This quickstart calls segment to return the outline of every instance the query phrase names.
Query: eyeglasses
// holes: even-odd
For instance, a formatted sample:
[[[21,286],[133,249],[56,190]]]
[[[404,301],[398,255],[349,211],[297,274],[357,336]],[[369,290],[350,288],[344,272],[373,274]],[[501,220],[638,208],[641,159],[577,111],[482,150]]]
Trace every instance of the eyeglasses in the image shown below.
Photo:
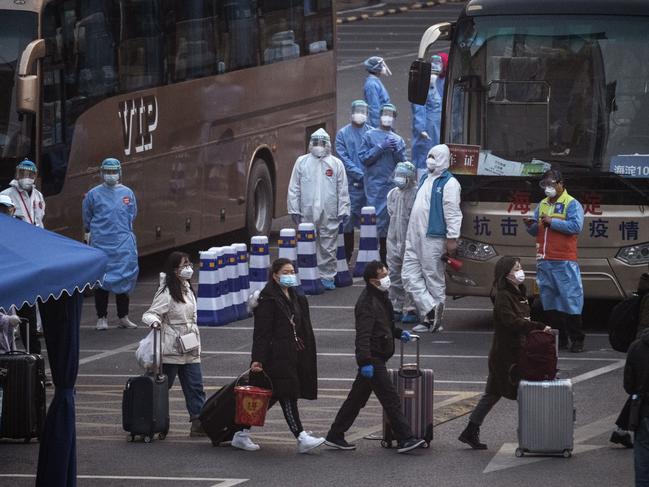
[[[544,180],[539,182],[539,185],[542,189],[549,186],[554,186],[558,182],[554,180]]]

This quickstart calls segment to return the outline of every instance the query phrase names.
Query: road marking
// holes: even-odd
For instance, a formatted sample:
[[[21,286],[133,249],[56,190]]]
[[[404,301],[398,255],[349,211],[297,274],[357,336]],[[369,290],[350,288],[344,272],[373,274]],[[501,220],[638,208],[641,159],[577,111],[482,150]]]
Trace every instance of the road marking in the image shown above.
[[[381,3],[377,4],[368,6],[345,10],[341,10],[337,12],[337,15],[343,14],[360,11],[375,9],[382,7],[386,5],[385,3]]]
[[[139,342],[130,344],[111,350],[107,351],[94,355],[79,360],[79,365],[82,365],[105,358],[125,352],[135,350],[139,344]]]
[[[413,52],[405,54],[392,56],[383,58],[388,61],[400,59],[410,57],[416,59],[418,52]],[[350,65],[342,66],[337,68],[337,72],[360,67],[364,67],[362,61],[361,63],[357,63]],[[450,47],[444,47],[446,48],[441,48],[436,51],[440,52],[448,52]],[[365,287],[363,286],[355,286],[356,287]]]
[[[107,475],[77,475],[77,479],[104,480],[140,480],[163,481],[174,481],[203,482],[218,482],[211,487],[232,487],[249,481],[249,479],[217,478],[193,477],[173,477],[151,476],[129,476]],[[0,477],[5,478],[34,478],[37,476],[33,474],[0,474]]]

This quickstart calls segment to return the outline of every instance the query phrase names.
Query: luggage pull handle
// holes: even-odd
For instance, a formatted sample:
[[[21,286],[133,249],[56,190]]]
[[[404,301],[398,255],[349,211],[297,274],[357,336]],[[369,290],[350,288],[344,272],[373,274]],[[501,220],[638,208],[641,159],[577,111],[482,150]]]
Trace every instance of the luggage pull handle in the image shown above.
[[[155,367],[155,375],[156,379],[160,379],[162,375],[162,354],[163,350],[162,343],[162,325],[153,327],[153,348]],[[155,353],[157,349],[158,353]]]
[[[404,363],[404,343],[405,342],[401,341],[400,348],[400,359],[399,376],[406,378],[416,378],[421,376],[420,365],[420,336],[415,334],[411,334],[410,337],[411,341],[416,341],[416,363]]]

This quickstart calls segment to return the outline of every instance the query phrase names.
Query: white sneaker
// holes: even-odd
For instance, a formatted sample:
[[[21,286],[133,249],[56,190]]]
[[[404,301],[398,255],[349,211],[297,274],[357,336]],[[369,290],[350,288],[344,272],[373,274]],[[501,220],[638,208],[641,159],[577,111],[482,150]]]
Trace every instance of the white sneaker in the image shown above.
[[[252,441],[250,437],[250,431],[245,429],[235,433],[231,442],[231,446],[235,448],[240,449],[247,451],[255,451],[260,449],[260,446]]]
[[[98,318],[96,326],[96,330],[102,331],[108,329],[108,322],[106,317],[102,317],[104,318]]]
[[[128,316],[123,317],[119,319],[118,327],[123,328],[130,329],[134,329],[138,327],[137,324],[136,324],[129,320]]]
[[[311,436],[313,432],[302,431],[299,435],[297,439],[298,451],[300,453],[306,453],[320,446],[325,442],[325,438]]]
[[[431,329],[431,333],[439,332],[443,331],[442,321],[444,312],[444,308],[445,306],[443,301],[436,306],[435,311],[435,316],[433,321],[433,325]]]
[[[425,323],[420,323],[412,328],[412,331],[418,333],[422,333],[427,332],[430,330],[428,325]]]

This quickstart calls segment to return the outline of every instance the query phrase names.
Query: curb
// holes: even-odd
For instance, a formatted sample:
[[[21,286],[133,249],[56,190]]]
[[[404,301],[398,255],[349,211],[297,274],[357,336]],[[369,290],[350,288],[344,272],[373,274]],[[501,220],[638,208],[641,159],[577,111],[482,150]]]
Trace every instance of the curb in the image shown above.
[[[336,23],[339,25],[369,19],[375,17],[380,17],[407,12],[411,10],[418,10],[448,3],[462,3],[466,0],[434,0],[430,1],[419,1],[406,6],[394,7],[387,8],[375,11],[371,13],[342,17],[337,18]]]

